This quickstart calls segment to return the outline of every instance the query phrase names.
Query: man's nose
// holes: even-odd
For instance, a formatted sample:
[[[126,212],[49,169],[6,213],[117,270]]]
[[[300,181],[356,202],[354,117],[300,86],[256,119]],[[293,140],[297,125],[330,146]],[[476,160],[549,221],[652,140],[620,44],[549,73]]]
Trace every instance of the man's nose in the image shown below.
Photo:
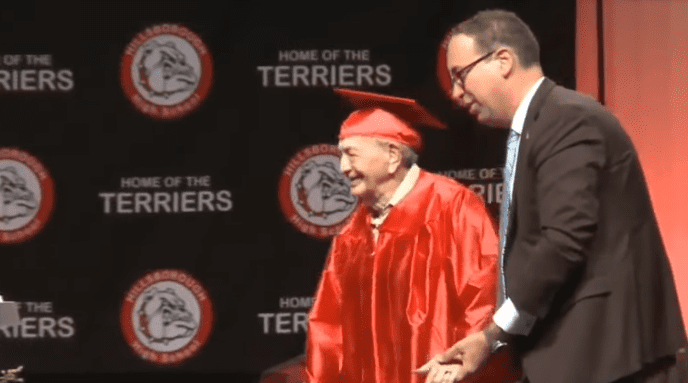
[[[459,107],[464,108],[472,102],[471,96],[467,93],[463,87],[455,83],[453,86],[452,91],[451,98]]]
[[[462,106],[464,105],[464,101],[463,99],[465,95],[465,92],[462,86],[460,86],[458,82],[453,82],[451,96],[452,100],[454,100],[458,105]]]

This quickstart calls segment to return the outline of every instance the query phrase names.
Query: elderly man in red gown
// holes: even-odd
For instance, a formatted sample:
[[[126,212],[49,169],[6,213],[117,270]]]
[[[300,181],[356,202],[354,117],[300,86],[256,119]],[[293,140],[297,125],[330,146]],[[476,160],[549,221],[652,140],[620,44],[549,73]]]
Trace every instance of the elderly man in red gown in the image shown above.
[[[478,331],[489,323],[494,312],[498,242],[492,222],[481,199],[465,187],[448,178],[421,170],[415,163],[422,139],[413,126],[441,124],[414,101],[362,92],[338,90],[359,108],[342,123],[339,139],[342,172],[350,181],[352,195],[358,196],[362,202],[333,242],[310,315],[307,345],[307,375],[311,383],[347,382],[366,383],[405,383],[425,381],[425,376],[414,374],[414,370],[467,335]],[[514,380],[502,366],[506,360],[502,359],[493,362],[476,381],[483,382],[508,382]]]

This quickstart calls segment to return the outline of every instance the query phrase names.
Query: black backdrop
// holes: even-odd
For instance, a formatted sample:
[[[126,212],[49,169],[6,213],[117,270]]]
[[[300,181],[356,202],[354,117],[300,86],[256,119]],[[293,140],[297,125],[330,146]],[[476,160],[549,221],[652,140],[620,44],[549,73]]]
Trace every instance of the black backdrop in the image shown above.
[[[562,85],[574,87],[575,1],[490,1],[287,2],[243,1],[42,1],[4,2],[0,11],[0,115],[0,148],[15,148],[39,161],[55,183],[54,207],[35,235],[1,246],[0,292],[5,299],[21,302],[22,325],[0,331],[0,369],[24,365],[28,377],[75,377],[81,374],[126,374],[130,377],[206,373],[229,378],[252,380],[263,370],[304,352],[304,321],[330,241],[310,235],[291,224],[278,197],[283,170],[302,149],[321,144],[336,144],[338,125],[351,110],[331,92],[335,85],[417,98],[449,125],[450,130],[426,132],[420,166],[451,176],[482,193],[495,217],[499,200],[493,192],[500,187],[506,133],[477,126],[462,112],[453,110],[437,79],[437,56],[443,36],[453,24],[483,8],[500,7],[514,10],[529,23],[540,40],[544,73]],[[208,93],[196,108],[176,119],[149,117],[134,106],[122,86],[121,73],[125,49],[148,27],[177,23],[197,35],[208,49],[213,71]],[[197,352],[174,365],[142,359],[128,344],[125,332],[136,331],[121,312],[127,292],[145,275],[165,268],[184,271],[203,287],[212,305],[212,324],[206,311],[196,324],[210,333]],[[134,194],[180,196],[186,192],[191,196],[188,211],[135,212]],[[40,71],[54,73],[52,86],[32,79]],[[327,83],[313,81],[314,66],[325,67]],[[347,74],[369,68],[376,74],[359,80]],[[202,193],[213,201],[201,211],[196,201]],[[308,71],[307,81],[295,79],[294,71]],[[335,60],[324,59],[336,50],[340,56]]]

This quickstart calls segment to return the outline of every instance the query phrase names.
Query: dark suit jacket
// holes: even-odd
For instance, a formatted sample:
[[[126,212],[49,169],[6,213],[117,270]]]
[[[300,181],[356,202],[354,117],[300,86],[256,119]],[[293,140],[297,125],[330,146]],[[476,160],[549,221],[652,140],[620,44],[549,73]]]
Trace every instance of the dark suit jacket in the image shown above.
[[[530,335],[517,341],[516,345],[522,356],[523,368],[531,383],[586,383],[609,382],[640,370],[644,364],[674,353],[687,343],[673,278],[635,149],[617,119],[592,98],[561,87],[546,78],[536,93],[529,107],[521,139],[515,176],[511,224],[506,245],[506,282],[508,294],[518,309],[537,316],[538,321]]]

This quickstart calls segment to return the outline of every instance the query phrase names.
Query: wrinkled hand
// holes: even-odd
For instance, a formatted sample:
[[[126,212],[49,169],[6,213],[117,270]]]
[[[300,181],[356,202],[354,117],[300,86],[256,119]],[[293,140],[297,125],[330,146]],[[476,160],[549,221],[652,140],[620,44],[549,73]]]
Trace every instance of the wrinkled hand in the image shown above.
[[[485,365],[490,355],[490,346],[487,337],[483,331],[469,335],[455,344],[445,352],[434,357],[427,363],[414,372],[423,374],[427,373],[426,383],[451,383],[455,381],[461,381],[465,379],[469,379],[477,374]]]

